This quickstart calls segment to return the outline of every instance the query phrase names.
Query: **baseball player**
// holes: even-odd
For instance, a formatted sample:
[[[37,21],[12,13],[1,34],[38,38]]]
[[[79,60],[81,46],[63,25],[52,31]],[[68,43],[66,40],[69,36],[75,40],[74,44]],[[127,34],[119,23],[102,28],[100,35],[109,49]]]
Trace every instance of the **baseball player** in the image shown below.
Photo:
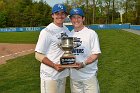
[[[83,21],[84,23],[85,18],[83,10],[79,8],[75,8],[70,11],[70,18],[72,23],[74,27],[73,31],[72,29],[73,37],[81,38],[80,39],[82,42],[80,47],[73,49],[73,54],[75,54],[76,58],[76,62],[78,66],[77,68],[71,68],[70,72],[71,84],[71,93],[99,93],[99,87],[98,82],[96,77],[98,68],[97,66],[98,60],[98,58],[101,52],[99,44],[98,36],[96,32],[95,31],[84,26]]]
[[[65,93],[65,88],[66,78],[69,74],[69,70],[61,67],[60,64],[60,58],[63,54],[64,52],[58,47],[59,41],[60,36],[61,38],[61,33],[69,32],[69,30],[63,24],[64,21],[67,16],[67,14],[66,7],[62,4],[56,4],[52,9],[52,14],[53,22],[51,23],[45,28],[41,31],[39,36],[38,41],[36,45],[35,52],[35,58],[41,62],[40,70],[41,86],[41,93]]]

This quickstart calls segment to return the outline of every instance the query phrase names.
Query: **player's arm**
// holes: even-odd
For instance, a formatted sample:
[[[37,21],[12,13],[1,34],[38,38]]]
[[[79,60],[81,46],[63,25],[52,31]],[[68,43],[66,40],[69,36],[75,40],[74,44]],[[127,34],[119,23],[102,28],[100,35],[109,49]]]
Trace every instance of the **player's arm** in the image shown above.
[[[93,54],[88,57],[85,62],[84,65],[87,65],[92,63],[99,58],[100,54],[100,53],[96,54]]]
[[[54,63],[50,60],[43,54],[38,52],[35,52],[35,58],[42,63],[51,67],[57,70],[58,71],[62,71],[64,69],[60,67],[60,65]]]
[[[44,54],[37,52],[35,52],[35,58],[39,61],[53,68],[54,68],[54,63],[51,61],[46,57],[45,56]]]
[[[93,54],[88,57],[85,61],[80,63],[75,63],[79,66],[74,69],[78,69],[77,70],[82,68],[86,66],[87,65],[91,64],[92,63],[99,58],[100,54],[101,53],[96,54]]]

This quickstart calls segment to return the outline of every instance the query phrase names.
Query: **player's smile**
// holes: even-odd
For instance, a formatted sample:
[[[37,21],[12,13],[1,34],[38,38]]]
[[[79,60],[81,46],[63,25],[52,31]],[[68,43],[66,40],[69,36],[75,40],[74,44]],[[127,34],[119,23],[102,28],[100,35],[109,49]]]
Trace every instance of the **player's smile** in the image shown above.
[[[71,21],[74,27],[77,28],[83,27],[83,24],[84,18],[78,15],[74,15],[71,17]]]
[[[54,23],[60,26],[62,26],[62,24],[64,21],[67,15],[64,11],[59,11],[61,12],[57,12],[52,15],[52,16],[54,19]]]

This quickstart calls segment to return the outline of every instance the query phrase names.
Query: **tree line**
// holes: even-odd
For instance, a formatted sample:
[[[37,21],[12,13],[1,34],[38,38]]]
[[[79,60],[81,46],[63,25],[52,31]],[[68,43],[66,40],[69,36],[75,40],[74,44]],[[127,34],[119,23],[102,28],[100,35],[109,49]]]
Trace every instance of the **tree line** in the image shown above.
[[[63,3],[67,6],[68,12],[71,8],[78,7],[79,7],[83,9],[84,10],[86,19],[85,22],[86,25],[93,24],[111,24],[126,23],[130,23],[136,25],[140,25],[140,0],[65,0],[67,1]],[[52,23],[51,12],[52,7],[48,5],[48,3],[43,0],[41,0],[38,2],[30,0],[0,0],[0,27],[24,27],[43,26],[48,25],[51,21]]]
[[[50,15],[51,15],[51,7],[46,3],[42,1],[38,2],[34,2],[31,0],[0,0],[0,27],[28,27],[26,26],[30,27],[39,26],[44,26],[50,23],[52,19]]]
[[[86,16],[85,14],[86,18],[86,22],[84,23],[89,24],[113,24],[118,23],[116,24],[121,23],[130,23],[136,25],[140,25],[140,0],[67,0],[67,4],[69,4],[71,6],[76,7],[80,7],[84,9]]]

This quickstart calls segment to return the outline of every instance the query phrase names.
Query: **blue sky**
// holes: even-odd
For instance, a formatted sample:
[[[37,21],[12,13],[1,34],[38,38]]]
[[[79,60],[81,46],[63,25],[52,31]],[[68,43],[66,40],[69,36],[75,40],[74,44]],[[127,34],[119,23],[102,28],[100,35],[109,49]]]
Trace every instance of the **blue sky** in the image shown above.
[[[58,3],[62,3],[66,1],[67,0],[44,0],[51,6],[53,6]]]

